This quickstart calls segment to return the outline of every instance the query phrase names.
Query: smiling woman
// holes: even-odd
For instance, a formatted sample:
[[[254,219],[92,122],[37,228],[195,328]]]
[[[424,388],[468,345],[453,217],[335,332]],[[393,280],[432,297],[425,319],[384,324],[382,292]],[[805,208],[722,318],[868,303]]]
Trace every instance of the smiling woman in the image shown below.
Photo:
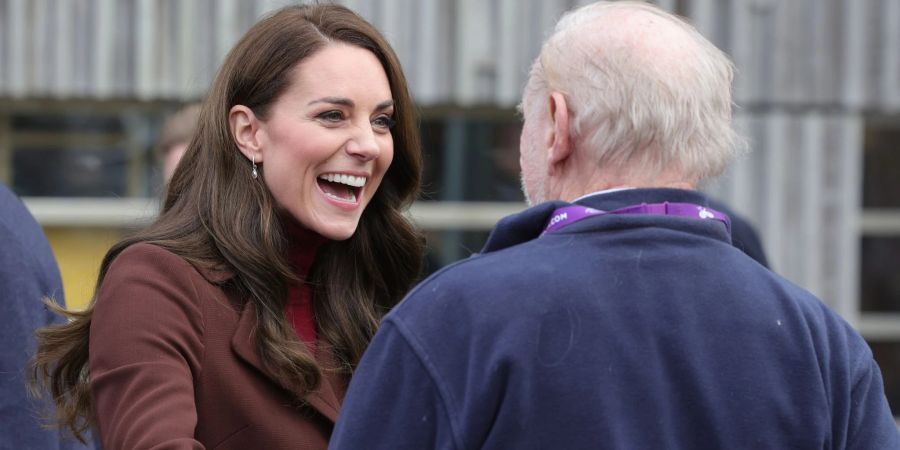
[[[60,412],[57,421],[78,435],[95,426],[105,448],[249,448],[288,449],[325,448],[351,375],[382,317],[404,294],[419,274],[424,241],[402,214],[418,194],[421,160],[415,117],[406,82],[394,52],[374,28],[350,10],[332,5],[286,7],[252,27],[228,55],[203,105],[195,135],[170,182],[160,217],[148,228],[114,246],[104,258],[92,306],[80,313],[50,306],[71,319],[67,324],[39,331],[40,349],[32,367],[35,388],[47,384]]]
[[[345,240],[354,233],[362,213],[376,192],[393,158],[392,119],[394,108],[389,81],[377,57],[368,49],[341,43],[333,43],[326,46],[301,62],[289,72],[290,86],[261,117],[243,104],[231,107],[229,118],[234,139],[242,153],[250,160],[260,163],[265,183],[280,208],[308,228],[330,239]]]

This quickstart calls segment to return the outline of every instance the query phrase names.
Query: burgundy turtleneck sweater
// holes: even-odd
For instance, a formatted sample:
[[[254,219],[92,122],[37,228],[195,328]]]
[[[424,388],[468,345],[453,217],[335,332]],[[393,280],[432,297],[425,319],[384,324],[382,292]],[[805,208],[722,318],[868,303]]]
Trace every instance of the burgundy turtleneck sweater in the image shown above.
[[[285,310],[285,314],[288,321],[293,327],[301,341],[305,343],[313,354],[316,349],[317,332],[314,313],[311,302],[311,291],[307,282],[298,282],[290,284]],[[315,258],[317,250],[328,240],[324,237],[291,221],[286,228],[291,244],[288,257],[295,274],[302,280],[306,279]]]

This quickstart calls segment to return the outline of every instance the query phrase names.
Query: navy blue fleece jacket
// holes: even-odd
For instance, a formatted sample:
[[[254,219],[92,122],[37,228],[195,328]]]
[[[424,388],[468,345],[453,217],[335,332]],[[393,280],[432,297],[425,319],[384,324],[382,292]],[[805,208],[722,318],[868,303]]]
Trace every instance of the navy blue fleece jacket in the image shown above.
[[[884,396],[881,374],[866,343],[848,324],[814,296],[768,270],[731,245],[730,237],[722,222],[670,216],[612,215],[588,218],[552,234],[537,237],[557,204],[544,204],[500,221],[481,253],[438,272],[417,287],[387,317],[355,373],[332,439],[332,449],[866,449],[900,449],[900,437]],[[684,202],[708,205],[708,199],[693,191],[639,189],[596,195],[579,202],[604,211],[641,203]]]

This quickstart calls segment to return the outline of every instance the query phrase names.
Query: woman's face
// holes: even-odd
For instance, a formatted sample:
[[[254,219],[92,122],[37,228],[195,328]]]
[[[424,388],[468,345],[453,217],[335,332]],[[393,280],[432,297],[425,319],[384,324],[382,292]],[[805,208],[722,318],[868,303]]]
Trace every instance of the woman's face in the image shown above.
[[[269,109],[267,120],[261,122],[258,135],[260,155],[263,169],[262,178],[279,206],[305,227],[329,239],[342,240],[349,238],[355,231],[363,211],[377,190],[393,158],[393,142],[391,132],[394,110],[391,90],[384,69],[374,54],[362,48],[345,44],[330,44],[296,65],[290,76],[290,85]]]

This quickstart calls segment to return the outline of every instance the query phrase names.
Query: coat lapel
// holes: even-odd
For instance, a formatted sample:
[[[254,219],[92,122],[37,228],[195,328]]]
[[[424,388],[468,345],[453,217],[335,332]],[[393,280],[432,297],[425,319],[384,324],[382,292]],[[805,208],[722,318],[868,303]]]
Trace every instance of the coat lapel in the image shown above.
[[[339,400],[332,385],[337,381],[335,373],[330,369],[334,367],[333,359],[327,343],[320,341],[317,345],[318,350],[315,356],[322,370],[322,376],[320,386],[316,391],[306,392],[298,392],[275,378],[265,367],[256,348],[255,337],[257,322],[254,306],[251,302],[247,302],[241,313],[236,332],[232,337],[231,346],[237,355],[283,389],[287,390],[333,422],[337,420],[340,404]]]

